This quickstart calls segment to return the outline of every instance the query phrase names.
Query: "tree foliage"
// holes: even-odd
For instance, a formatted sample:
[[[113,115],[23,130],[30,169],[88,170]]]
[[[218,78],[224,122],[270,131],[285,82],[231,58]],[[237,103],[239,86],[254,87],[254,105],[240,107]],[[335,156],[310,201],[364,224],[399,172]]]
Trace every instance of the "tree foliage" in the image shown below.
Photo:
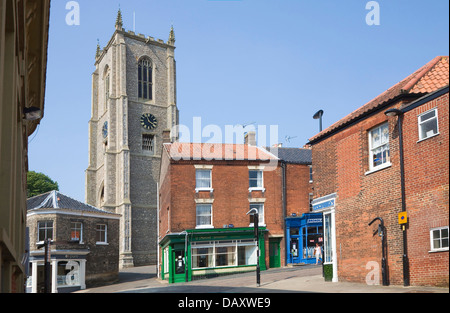
[[[46,175],[42,173],[38,173],[30,170],[27,174],[27,197],[31,197],[55,190],[60,190],[57,182],[52,180],[51,178]]]

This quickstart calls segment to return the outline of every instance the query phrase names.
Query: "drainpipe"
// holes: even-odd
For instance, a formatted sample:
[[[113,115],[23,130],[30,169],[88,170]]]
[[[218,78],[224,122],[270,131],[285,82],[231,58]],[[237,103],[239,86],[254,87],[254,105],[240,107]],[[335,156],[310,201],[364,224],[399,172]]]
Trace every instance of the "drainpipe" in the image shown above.
[[[159,243],[160,239],[159,232],[159,216],[160,212],[159,201],[159,182],[157,182],[157,218],[156,216],[157,222],[156,220],[157,228],[157,232],[156,236],[157,238],[156,242],[157,258],[157,264],[156,273],[158,278],[160,278],[160,269],[159,271],[160,266],[160,262]]]
[[[282,177],[282,201],[283,221],[283,225],[285,236],[285,247],[287,247],[288,246],[286,242],[288,237],[286,225],[286,213],[287,209],[286,190],[286,163],[283,161],[281,161]],[[283,265],[287,266],[288,258],[288,249],[285,248],[285,264]]]
[[[403,117],[404,112],[395,108],[393,108],[386,111],[385,114],[387,116],[397,116],[397,125],[399,136],[400,175],[401,181],[401,198],[402,212],[406,212],[406,206],[405,183],[404,163],[403,146],[403,134],[402,127]],[[407,249],[407,230],[406,225],[402,225],[403,241],[403,274],[404,286],[410,286],[410,278],[409,261]]]

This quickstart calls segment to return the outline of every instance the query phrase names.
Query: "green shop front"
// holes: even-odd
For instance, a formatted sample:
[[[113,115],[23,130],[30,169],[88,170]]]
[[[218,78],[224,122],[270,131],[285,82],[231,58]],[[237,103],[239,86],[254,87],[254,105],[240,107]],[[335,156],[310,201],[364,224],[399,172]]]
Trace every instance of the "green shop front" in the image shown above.
[[[167,234],[160,242],[161,251],[162,253],[161,278],[171,283],[183,282],[222,275],[256,270],[258,253],[258,243],[260,252],[259,261],[261,270],[266,270],[265,255],[264,235],[266,231],[265,227],[259,227],[259,239],[257,241],[253,227],[245,228],[230,228],[214,229],[200,229],[188,230],[178,233]]]

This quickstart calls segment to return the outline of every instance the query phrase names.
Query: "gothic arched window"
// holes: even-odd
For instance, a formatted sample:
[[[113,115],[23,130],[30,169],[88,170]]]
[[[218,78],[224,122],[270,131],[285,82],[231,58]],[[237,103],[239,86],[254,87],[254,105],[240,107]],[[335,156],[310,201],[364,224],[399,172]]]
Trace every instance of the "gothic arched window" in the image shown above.
[[[107,104],[109,99],[110,93],[110,78],[109,69],[108,65],[106,65],[104,71],[103,77],[104,81],[104,96],[103,109],[104,113],[107,109]]]
[[[142,99],[149,100],[153,99],[153,91],[152,93],[153,87],[153,69],[151,61],[146,58],[144,58],[139,61],[138,68],[138,98]]]

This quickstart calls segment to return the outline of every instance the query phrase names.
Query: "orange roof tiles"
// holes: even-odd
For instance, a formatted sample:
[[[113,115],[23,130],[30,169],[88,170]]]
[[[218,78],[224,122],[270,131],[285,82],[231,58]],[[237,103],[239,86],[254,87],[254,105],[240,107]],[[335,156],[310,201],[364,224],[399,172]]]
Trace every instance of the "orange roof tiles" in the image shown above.
[[[364,114],[377,109],[387,102],[395,98],[404,94],[416,94],[419,96],[435,91],[449,84],[449,63],[448,56],[438,56],[418,70],[404,79],[361,107],[335,123],[326,129],[312,137],[309,142],[311,142],[316,140],[323,136],[332,132],[338,128],[354,121]]]
[[[244,144],[194,143],[189,143],[176,142],[169,144],[164,144],[164,147],[168,153],[170,158],[174,160],[251,160],[266,161],[271,160],[279,160],[276,156],[269,152],[261,148]]]

